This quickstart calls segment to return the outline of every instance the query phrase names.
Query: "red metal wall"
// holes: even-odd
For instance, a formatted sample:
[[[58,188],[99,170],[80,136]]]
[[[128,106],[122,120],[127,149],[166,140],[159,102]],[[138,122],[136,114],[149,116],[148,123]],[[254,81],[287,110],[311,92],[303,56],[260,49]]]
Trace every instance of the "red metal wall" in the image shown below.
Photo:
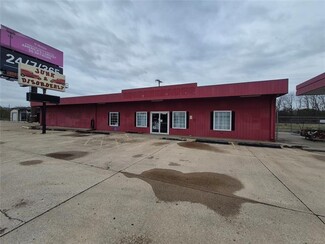
[[[251,97],[245,97],[209,98],[160,101],[146,101],[102,104],[82,105],[70,105],[52,106],[48,107],[47,126],[58,126],[78,128],[90,128],[90,123],[91,119],[95,118],[95,125],[97,130],[137,132],[142,133],[150,133],[150,127],[146,128],[136,128],[134,124],[135,112],[140,111],[188,111],[192,118],[189,122],[189,129],[169,129],[169,135],[184,135],[221,138],[230,138],[254,140],[274,140],[275,132],[275,96],[269,96]],[[212,110],[231,110],[235,112],[235,131],[214,131],[210,129],[210,119]],[[112,127],[108,126],[108,112],[120,112],[120,127]]]
[[[48,106],[47,111],[46,122],[47,126],[57,126],[75,128],[90,128],[91,124],[91,119],[96,119],[96,105],[89,105],[81,105],[59,106]]]

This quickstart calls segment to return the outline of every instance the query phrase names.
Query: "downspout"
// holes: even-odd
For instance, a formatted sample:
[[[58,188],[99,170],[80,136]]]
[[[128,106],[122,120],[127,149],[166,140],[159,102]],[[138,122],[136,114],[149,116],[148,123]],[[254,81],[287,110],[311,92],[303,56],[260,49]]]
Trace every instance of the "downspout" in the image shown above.
[[[276,118],[275,120],[276,116],[276,111],[275,106],[276,102],[276,98],[274,95],[271,99],[270,114],[270,139],[271,141],[275,141],[276,137],[275,139],[275,134]]]

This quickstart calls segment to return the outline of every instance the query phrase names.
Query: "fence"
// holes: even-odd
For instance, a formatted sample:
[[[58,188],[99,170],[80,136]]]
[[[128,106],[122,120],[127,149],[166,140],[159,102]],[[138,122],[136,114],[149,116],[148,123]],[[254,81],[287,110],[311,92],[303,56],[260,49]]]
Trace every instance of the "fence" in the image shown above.
[[[306,129],[325,130],[325,117],[313,116],[315,117],[307,116],[278,116],[277,123],[277,131],[280,132],[299,132],[304,129]]]

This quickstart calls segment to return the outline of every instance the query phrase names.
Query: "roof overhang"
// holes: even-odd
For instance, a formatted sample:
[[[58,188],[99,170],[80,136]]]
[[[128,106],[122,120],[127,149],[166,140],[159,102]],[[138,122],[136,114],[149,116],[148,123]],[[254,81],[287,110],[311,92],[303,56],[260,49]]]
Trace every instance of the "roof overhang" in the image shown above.
[[[60,105],[87,104],[97,104],[106,103],[127,102],[149,101],[153,102],[156,101],[186,99],[211,98],[240,97],[257,97],[265,95],[278,96],[286,94],[288,91],[288,79],[280,79],[276,80],[273,80],[250,82],[227,84],[219,85],[199,86],[195,83],[165,86],[158,87],[140,88],[124,90],[120,93],[89,96],[64,98],[61,98]],[[32,103],[32,106],[38,106],[42,103]]]
[[[296,94],[297,96],[306,95],[325,95],[325,73],[323,73],[306,81],[296,86]]]

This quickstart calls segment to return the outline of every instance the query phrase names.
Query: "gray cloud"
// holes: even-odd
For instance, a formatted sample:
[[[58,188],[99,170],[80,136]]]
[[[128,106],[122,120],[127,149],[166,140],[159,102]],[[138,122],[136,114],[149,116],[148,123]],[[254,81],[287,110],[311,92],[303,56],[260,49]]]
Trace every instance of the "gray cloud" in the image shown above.
[[[58,49],[64,51],[64,72],[70,87],[62,97],[120,92],[121,89],[154,86],[154,80],[158,78],[164,81],[165,85],[170,84],[196,82],[202,85],[281,78],[290,78],[290,90],[294,90],[295,85],[325,71],[325,34],[323,29],[325,1],[267,1],[263,2],[251,1],[145,1],[37,0],[2,0],[0,14],[1,23]],[[1,106],[28,105],[25,101],[26,88],[21,88],[16,84],[1,79],[0,84]],[[50,93],[58,95],[57,91]]]

